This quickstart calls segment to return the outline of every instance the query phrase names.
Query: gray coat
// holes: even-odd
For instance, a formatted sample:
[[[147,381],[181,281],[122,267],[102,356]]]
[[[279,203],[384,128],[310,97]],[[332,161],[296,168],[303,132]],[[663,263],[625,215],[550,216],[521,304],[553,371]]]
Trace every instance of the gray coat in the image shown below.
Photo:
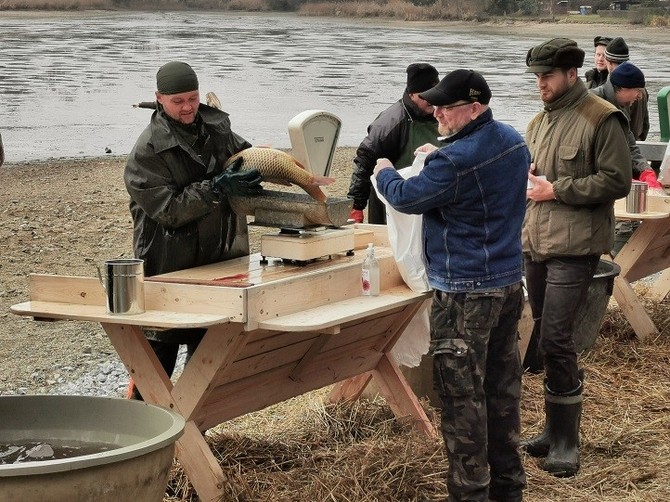
[[[160,107],[153,113],[150,123],[140,136],[128,158],[124,176],[125,184],[131,199],[130,208],[134,226],[134,255],[145,260],[145,274],[149,276],[198,266],[247,255],[249,250],[246,216],[238,217],[231,209],[226,199],[220,199],[212,190],[211,179],[220,172],[225,161],[234,154],[252,145],[232,131],[227,113],[200,104],[197,121],[199,128],[198,139],[207,146],[196,152],[189,143],[187,135],[181,133],[178,126],[166,116]]]
[[[630,128],[630,118],[626,110],[617,103],[614,89],[612,83],[608,80],[601,86],[591,89],[590,92],[606,100],[615,106],[624,113],[629,120],[629,126],[627,129],[627,138],[632,160],[633,178],[638,179],[641,172],[650,168],[646,158],[645,159],[636,143],[636,140]]]

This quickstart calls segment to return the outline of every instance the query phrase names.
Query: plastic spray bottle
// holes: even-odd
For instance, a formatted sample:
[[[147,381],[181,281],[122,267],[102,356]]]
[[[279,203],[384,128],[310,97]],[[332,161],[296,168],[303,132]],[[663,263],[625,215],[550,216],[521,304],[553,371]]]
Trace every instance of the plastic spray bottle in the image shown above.
[[[367,249],[367,255],[362,265],[362,294],[368,296],[375,296],[379,295],[380,289],[380,272],[379,265],[374,253],[374,247],[373,243],[369,243]]]

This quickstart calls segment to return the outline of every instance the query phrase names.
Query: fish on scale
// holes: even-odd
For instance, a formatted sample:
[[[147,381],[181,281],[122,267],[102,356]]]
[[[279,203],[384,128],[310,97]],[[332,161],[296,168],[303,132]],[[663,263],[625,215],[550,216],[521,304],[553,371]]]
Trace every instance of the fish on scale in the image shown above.
[[[320,186],[328,185],[334,182],[334,178],[323,176],[316,176],[305,169],[303,165],[290,155],[280,150],[266,147],[252,147],[241,151],[229,158],[224,165],[224,169],[229,167],[236,161],[241,158],[242,162],[239,167],[242,170],[258,169],[263,181],[290,186],[297,185],[318,202],[325,202],[327,198],[326,194],[321,190]]]
[[[252,147],[241,151],[229,158],[224,165],[224,169],[229,167],[236,161],[241,158],[242,162],[239,167],[242,170],[258,169],[263,180],[269,182],[288,186],[297,185],[318,202],[325,202],[327,197],[320,187],[329,185],[334,182],[334,178],[323,176],[316,176],[311,173],[298,161],[294,157],[283,151],[267,147]],[[215,108],[221,109],[221,102],[213,92],[207,92],[206,97],[206,103]]]

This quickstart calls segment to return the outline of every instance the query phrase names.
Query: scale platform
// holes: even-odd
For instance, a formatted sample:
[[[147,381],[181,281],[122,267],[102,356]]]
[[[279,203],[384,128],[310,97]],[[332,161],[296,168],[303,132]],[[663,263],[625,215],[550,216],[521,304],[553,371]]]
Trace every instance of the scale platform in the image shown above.
[[[310,229],[298,229],[282,228],[278,234],[267,234],[261,236],[261,249],[262,263],[267,263],[267,257],[274,257],[296,262],[300,264],[305,264],[316,259],[341,253],[352,256],[355,245],[354,228],[337,228],[317,227]]]

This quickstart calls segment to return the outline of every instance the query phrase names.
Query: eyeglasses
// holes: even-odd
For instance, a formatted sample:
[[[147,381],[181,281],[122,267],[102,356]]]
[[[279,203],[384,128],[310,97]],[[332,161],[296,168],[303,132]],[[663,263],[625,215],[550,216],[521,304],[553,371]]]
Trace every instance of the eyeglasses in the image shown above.
[[[473,104],[473,102],[466,102],[464,103],[450,105],[434,106],[433,105],[433,110],[436,111],[442,111],[447,110],[449,109]]]

